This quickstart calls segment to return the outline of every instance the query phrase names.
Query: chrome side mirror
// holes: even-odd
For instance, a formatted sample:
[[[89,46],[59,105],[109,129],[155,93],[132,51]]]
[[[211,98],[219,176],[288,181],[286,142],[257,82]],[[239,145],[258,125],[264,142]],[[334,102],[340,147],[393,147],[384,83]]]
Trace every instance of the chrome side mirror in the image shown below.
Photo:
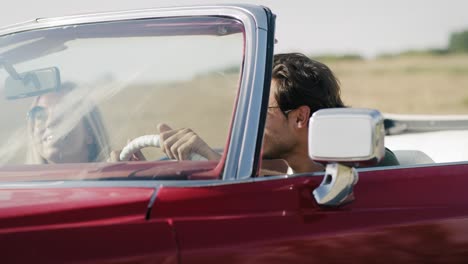
[[[371,109],[345,108],[334,108],[330,109],[323,109],[314,113],[309,122],[309,128],[308,143],[309,155],[313,160],[326,162],[363,163],[378,162],[385,156],[384,137],[384,131],[383,116],[379,111]]]
[[[339,206],[345,204],[354,200],[353,189],[358,180],[358,174],[354,167],[348,167],[337,163],[327,164],[325,175],[323,180],[319,187],[316,188],[313,192],[314,197],[318,204],[328,206]]]
[[[354,199],[353,188],[358,180],[358,173],[352,166],[375,163],[379,162],[385,156],[384,137],[384,130],[383,117],[379,111],[371,109],[343,108],[333,108],[320,110],[314,113],[310,119],[309,126],[308,145],[309,155],[312,159],[323,163],[327,163],[325,176],[320,186],[312,192],[318,204],[328,206],[339,206]]]

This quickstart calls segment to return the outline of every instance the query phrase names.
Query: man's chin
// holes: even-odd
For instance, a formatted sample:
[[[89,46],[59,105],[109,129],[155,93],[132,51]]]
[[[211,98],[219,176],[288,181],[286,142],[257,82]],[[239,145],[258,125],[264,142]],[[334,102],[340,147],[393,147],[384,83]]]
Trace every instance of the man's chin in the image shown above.
[[[264,151],[262,155],[262,158],[265,159],[271,160],[272,159],[279,159],[279,157],[268,151]]]

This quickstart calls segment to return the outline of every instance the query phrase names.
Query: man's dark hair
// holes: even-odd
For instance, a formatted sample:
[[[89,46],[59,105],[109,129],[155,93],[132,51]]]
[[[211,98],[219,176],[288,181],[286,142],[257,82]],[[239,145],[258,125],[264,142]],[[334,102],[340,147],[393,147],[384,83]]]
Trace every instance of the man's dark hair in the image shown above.
[[[303,54],[297,53],[286,53],[284,54],[278,54],[274,56],[272,77],[277,83],[277,90],[275,93],[275,97],[282,111],[292,110],[304,105],[308,106],[311,110],[311,114],[318,110],[326,108],[345,107],[340,96],[340,87],[339,82],[330,69],[324,64],[309,58]]]

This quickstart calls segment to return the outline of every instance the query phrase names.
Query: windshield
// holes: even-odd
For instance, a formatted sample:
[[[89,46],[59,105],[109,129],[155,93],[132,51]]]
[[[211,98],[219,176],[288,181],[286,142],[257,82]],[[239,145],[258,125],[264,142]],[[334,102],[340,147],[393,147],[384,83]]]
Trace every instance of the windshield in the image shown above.
[[[131,140],[144,135],[159,135],[161,126],[173,129],[191,128],[222,156],[227,142],[243,59],[244,36],[242,24],[237,20],[221,17],[179,17],[71,25],[23,32],[0,37],[0,109],[1,130],[0,163],[5,170],[30,167],[32,171],[39,169],[50,170],[69,168],[86,168],[91,164],[101,172],[111,164],[120,166],[119,153]],[[160,164],[174,167],[174,163],[161,148],[146,146],[137,153],[140,158],[135,164],[142,164],[142,160],[151,161],[151,166],[145,165],[145,170]],[[213,170],[219,162],[198,160],[186,162],[205,164],[197,166],[197,170]],[[58,178],[68,179],[69,175],[62,174]],[[94,177],[105,177],[110,176],[102,174]]]

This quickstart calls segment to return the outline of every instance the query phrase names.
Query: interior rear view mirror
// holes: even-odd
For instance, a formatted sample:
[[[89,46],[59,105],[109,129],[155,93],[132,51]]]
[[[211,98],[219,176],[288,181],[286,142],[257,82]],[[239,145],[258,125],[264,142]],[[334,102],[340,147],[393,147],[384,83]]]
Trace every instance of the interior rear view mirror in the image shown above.
[[[58,68],[54,67],[40,69],[18,74],[15,76],[10,76],[6,79],[5,84],[4,90],[6,99],[12,100],[15,99],[36,96],[54,91],[57,91],[60,87],[60,73]]]
[[[324,162],[337,162],[358,164],[361,163],[366,164],[379,162],[385,156],[384,137],[384,131],[383,116],[379,111],[372,109],[344,108],[333,108],[320,110],[314,113],[310,120],[309,127],[308,144],[309,156],[314,160]]]

